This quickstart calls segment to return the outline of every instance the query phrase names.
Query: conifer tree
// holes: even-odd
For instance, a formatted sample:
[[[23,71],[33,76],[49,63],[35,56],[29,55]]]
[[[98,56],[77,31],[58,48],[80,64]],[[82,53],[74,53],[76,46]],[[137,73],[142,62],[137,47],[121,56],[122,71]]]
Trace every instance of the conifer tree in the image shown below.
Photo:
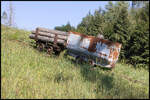
[[[72,26],[71,26],[69,22],[65,25],[60,26],[56,26],[54,29],[67,32],[71,31],[75,31],[75,28]]]
[[[130,61],[130,63],[134,64],[135,65],[148,65],[149,63],[149,3],[146,3],[145,6],[144,6],[141,8],[136,12],[136,16],[134,16],[136,21],[136,24],[134,30],[133,28],[131,34],[132,32],[131,38],[129,42],[129,44],[130,44],[128,48],[129,48],[128,53]]]

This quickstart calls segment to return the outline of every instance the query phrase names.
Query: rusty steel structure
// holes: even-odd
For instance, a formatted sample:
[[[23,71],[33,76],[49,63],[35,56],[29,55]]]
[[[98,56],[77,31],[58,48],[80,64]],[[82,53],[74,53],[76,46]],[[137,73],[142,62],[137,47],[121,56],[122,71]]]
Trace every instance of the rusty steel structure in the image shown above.
[[[44,49],[45,48],[50,55],[52,51],[56,52],[59,54],[62,50],[67,49],[67,54],[76,58],[77,61],[84,61],[88,62],[92,65],[96,65],[108,68],[114,68],[119,56],[122,44],[116,42],[112,42],[103,38],[92,36],[85,35],[77,32],[71,32],[73,31],[67,32],[58,31],[54,30],[51,30],[43,28],[37,28],[35,32],[34,30],[31,35],[30,33],[30,38],[35,40],[37,45],[37,47]]]
[[[90,36],[75,32],[69,32],[68,34],[67,45],[68,53],[72,56],[73,56],[78,59],[81,59],[90,63],[93,65],[98,65],[109,68],[113,68],[114,67],[116,62],[118,59],[121,47],[121,44],[119,43],[115,43],[105,39],[99,38],[92,36]]]

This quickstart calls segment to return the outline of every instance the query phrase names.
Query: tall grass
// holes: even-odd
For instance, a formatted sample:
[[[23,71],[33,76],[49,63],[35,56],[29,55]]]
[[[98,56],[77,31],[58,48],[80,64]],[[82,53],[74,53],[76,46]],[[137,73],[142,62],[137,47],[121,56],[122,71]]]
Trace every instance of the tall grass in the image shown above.
[[[134,69],[134,67],[130,65],[123,64],[118,62],[113,70],[103,69],[99,67],[93,68],[87,64],[80,65],[75,63],[73,58],[69,56],[64,56],[65,51],[60,54],[60,56],[53,56],[55,55],[49,56],[44,52],[40,52],[31,46],[32,41],[28,37],[30,33],[24,30],[13,29],[2,26],[1,41],[1,98],[5,99],[6,98],[51,98],[49,99],[56,98],[78,98],[82,99],[87,98],[96,98],[105,99],[120,98],[118,99],[125,98],[140,98],[142,99],[149,98],[149,71],[142,69]],[[127,79],[123,76],[128,76],[131,80]],[[134,81],[135,80],[141,81],[142,83]]]

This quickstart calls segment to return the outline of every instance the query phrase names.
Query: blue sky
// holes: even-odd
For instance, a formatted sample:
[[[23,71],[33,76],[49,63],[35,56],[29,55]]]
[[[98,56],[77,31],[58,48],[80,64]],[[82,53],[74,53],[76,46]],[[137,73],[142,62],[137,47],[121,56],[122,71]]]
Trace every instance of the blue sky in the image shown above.
[[[96,8],[97,10],[100,6],[103,10],[108,1],[14,1],[12,2],[14,9],[15,15],[14,20],[16,24],[17,27],[22,29],[33,30],[38,26],[52,29],[56,26],[60,26],[65,24],[69,21],[72,26],[76,27],[82,20],[82,18],[86,16],[89,11],[91,11],[92,14]],[[7,1],[2,1],[1,4],[1,13],[6,9],[7,9],[9,2]]]

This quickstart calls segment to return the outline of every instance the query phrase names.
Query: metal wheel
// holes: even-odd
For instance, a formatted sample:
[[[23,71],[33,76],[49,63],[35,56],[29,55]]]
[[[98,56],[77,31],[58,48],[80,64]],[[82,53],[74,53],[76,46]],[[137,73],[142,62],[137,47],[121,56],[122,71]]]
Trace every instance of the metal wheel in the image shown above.
[[[53,52],[53,47],[49,47],[47,50],[47,52],[50,56]]]
[[[89,60],[89,64],[92,66],[96,66],[95,65],[93,60]]]
[[[37,47],[39,51],[43,51],[45,46],[44,45],[43,43],[39,43]]]
[[[76,58],[76,63],[81,64],[83,63],[83,61],[82,57],[78,56]]]

